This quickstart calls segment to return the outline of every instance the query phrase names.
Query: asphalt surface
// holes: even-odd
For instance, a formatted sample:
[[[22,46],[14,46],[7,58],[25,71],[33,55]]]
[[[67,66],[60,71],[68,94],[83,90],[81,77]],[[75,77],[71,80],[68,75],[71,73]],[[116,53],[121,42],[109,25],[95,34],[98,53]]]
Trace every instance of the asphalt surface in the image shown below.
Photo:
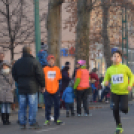
[[[61,110],[61,115],[60,119],[65,122],[65,125],[58,126],[54,124],[53,124],[49,126],[43,126],[43,124],[45,120],[45,114],[44,110],[39,110],[37,117],[37,120],[40,125],[42,128],[37,130],[29,129],[28,128],[28,124],[26,130],[21,130],[19,126],[16,122],[17,122],[17,114],[12,114],[10,118],[10,120],[12,123],[12,125],[8,126],[3,126],[0,120],[0,134],[45,134],[43,133],[48,134],[114,134],[115,130],[115,123],[113,117],[112,110],[110,110],[109,105],[102,106],[100,105],[95,105],[100,108],[90,110],[90,112],[94,115],[91,117],[72,117],[66,118],[65,115],[65,110]],[[127,115],[121,114],[122,119],[122,123],[124,130],[123,134],[134,134],[134,105],[132,102],[130,106],[129,104],[129,112]]]

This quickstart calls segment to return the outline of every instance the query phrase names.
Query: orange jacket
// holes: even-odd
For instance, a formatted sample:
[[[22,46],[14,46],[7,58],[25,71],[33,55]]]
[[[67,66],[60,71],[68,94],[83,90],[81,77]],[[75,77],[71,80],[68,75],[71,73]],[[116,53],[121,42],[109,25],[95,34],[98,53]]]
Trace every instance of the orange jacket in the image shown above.
[[[89,71],[86,69],[78,69],[77,71],[76,78],[80,78],[80,82],[77,88],[77,90],[89,89],[88,88],[90,87],[89,82]]]
[[[62,77],[60,69],[56,66],[53,67],[47,66],[43,69],[45,76],[45,89],[46,89],[48,93],[53,94],[54,94],[58,91],[59,87],[59,80],[63,78]]]
[[[81,88],[89,87],[89,71],[86,69],[81,69],[82,74],[81,75],[81,79],[79,84],[78,87],[83,87]]]

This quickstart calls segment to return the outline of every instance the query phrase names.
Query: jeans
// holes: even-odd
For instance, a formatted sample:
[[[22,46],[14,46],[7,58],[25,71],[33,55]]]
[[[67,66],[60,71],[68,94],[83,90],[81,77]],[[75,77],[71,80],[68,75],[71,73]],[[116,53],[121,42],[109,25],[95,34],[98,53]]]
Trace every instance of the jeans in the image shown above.
[[[51,110],[51,108],[54,101],[54,121],[57,121],[59,119],[60,113],[60,102],[59,104],[60,99],[59,90],[57,93],[53,94],[51,94],[46,91],[45,94],[45,115],[47,120],[50,120]]]
[[[10,113],[10,105],[12,104],[8,103],[1,103],[1,113]]]
[[[93,92],[93,101],[97,101],[96,100],[98,94],[98,90],[96,88]]]
[[[101,102],[105,96],[110,92],[110,88],[108,87],[104,87],[106,88],[102,91],[101,96]]]
[[[36,115],[37,111],[38,107],[37,109],[38,98],[38,94],[36,92],[35,94],[29,95],[27,94],[23,95],[19,95],[19,114],[18,118],[19,116],[19,121],[21,125],[25,125],[27,121],[27,115],[26,117],[27,112],[26,114],[27,105],[29,105],[29,124],[32,125],[36,123]]]

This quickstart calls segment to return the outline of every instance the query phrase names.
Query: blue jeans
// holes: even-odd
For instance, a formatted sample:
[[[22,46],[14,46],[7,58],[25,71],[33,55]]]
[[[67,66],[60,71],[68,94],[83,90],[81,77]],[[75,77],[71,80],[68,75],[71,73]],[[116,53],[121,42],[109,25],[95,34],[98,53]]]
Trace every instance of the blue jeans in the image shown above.
[[[19,116],[18,114],[20,124],[23,125],[25,125],[27,121],[27,116],[26,118],[27,112],[26,114],[27,106],[28,104],[29,106],[29,124],[32,125],[36,123],[36,115],[37,111],[38,107],[37,109],[38,98],[38,94],[36,93],[37,94],[27,95],[29,94],[23,95],[19,95],[19,114],[18,112]]]
[[[96,99],[98,95],[98,91],[99,90],[95,89],[93,91],[93,101],[96,101]]]
[[[12,104],[6,103],[1,103],[1,113],[10,113],[10,105]]]
[[[110,92],[110,88],[108,87],[104,87],[106,88],[102,91],[101,96],[101,102],[103,100],[106,95]]]

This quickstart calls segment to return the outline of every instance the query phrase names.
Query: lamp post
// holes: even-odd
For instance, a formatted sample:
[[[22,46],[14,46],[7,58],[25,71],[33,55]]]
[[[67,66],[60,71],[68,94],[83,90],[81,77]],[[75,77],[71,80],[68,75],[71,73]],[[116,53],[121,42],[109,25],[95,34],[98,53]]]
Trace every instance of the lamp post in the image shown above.
[[[35,7],[34,8],[35,12],[34,10],[35,14],[35,42],[36,54],[36,58],[37,56],[37,55],[41,48],[41,44],[40,46],[41,41],[40,28],[40,24],[39,11],[39,0],[34,0],[34,5]]]
[[[124,64],[124,55],[126,58],[126,63],[128,66],[128,27],[127,14],[127,8],[125,7],[123,7],[122,12],[122,54],[123,52],[122,61]],[[124,50],[125,48],[125,52]]]

